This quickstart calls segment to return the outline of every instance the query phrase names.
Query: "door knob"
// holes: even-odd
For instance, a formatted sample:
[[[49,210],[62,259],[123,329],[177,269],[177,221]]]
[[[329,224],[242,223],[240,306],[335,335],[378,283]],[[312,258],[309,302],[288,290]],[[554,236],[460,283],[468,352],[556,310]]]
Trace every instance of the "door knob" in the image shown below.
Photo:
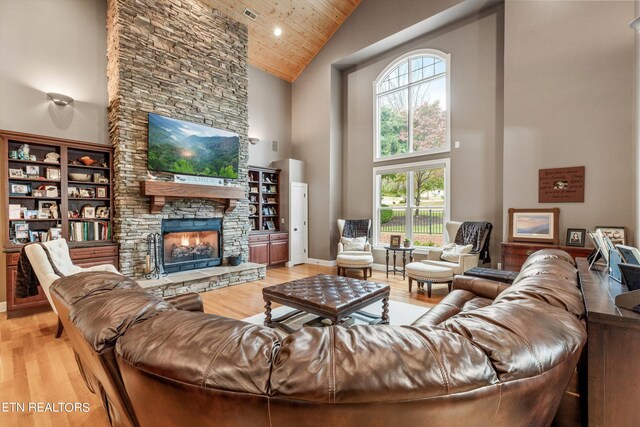
[[[298,229],[296,228],[294,228],[294,231],[298,231]]]

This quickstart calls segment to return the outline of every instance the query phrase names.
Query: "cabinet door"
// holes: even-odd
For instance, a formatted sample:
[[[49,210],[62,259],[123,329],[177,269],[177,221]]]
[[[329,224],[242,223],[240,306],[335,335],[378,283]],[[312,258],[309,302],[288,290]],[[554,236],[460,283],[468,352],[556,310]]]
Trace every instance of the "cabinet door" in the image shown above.
[[[249,261],[252,262],[262,264],[269,264],[269,242],[256,242],[249,244]]]
[[[270,248],[269,252],[270,258],[270,265],[286,263],[288,259],[288,240],[280,240],[278,241],[272,241],[270,244]]]
[[[6,268],[7,286],[7,308],[9,311],[24,308],[28,308],[42,306],[48,306],[49,304],[42,288],[38,285],[38,294],[24,298],[17,298],[15,289],[17,276],[17,267],[11,266]]]

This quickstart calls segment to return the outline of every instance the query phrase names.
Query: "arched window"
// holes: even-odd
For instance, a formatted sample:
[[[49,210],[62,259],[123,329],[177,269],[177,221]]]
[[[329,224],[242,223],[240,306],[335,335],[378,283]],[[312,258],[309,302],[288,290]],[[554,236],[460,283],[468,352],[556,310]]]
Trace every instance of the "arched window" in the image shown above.
[[[450,151],[449,67],[449,55],[435,50],[425,49],[412,52],[399,58],[387,67],[376,80],[374,85],[376,110],[375,131],[375,160],[378,161]]]

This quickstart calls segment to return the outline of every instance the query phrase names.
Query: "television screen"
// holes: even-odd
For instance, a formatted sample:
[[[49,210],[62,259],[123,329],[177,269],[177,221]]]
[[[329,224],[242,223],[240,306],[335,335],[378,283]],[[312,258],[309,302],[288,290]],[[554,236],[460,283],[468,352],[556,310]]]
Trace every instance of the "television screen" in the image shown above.
[[[235,133],[198,124],[177,120],[149,112],[148,119],[148,170],[192,175],[227,178],[238,178],[239,144],[239,136]]]

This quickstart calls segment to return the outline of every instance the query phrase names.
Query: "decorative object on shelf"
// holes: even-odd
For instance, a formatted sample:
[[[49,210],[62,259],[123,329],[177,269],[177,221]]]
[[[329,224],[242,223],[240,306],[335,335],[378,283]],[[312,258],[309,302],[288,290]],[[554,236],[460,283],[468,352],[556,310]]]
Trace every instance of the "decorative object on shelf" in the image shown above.
[[[29,224],[25,223],[14,223],[13,227],[14,229],[14,243],[26,243],[29,239]]]
[[[73,98],[63,94],[50,92],[46,94],[47,96],[55,105],[63,107],[73,103]]]
[[[11,194],[14,195],[21,195],[23,196],[29,194],[30,190],[30,185],[28,184],[11,184],[10,189]]]
[[[106,184],[110,183],[109,182],[109,178],[102,176],[101,175],[98,179],[97,183]]]
[[[23,178],[24,176],[23,170],[21,169],[9,169],[9,177],[12,178]]]
[[[156,181],[158,180],[158,177],[157,177],[150,173],[152,172],[147,171],[147,176],[146,178],[147,180]],[[94,182],[100,182],[99,179],[101,176],[100,174],[95,174],[94,175]],[[96,180],[96,175],[99,177]]]
[[[70,186],[68,187],[67,188],[67,196],[70,198],[78,198],[79,196],[79,192],[78,187]]]
[[[580,203],[584,202],[585,179],[585,166],[571,167],[548,169],[539,169],[539,203]]]
[[[80,216],[78,210],[72,210],[68,211],[68,218],[79,218]]]
[[[161,265],[160,255],[162,252],[162,237],[160,233],[152,233],[147,236],[146,240],[148,249],[148,255],[146,255],[145,276],[146,279],[158,279],[167,275],[167,273],[163,273]]]
[[[54,152],[49,152],[45,157],[43,161],[46,163],[52,163],[59,164],[60,155],[58,153]]]
[[[566,244],[567,246],[584,247],[586,238],[586,229],[570,228],[567,229]]]
[[[17,219],[23,219],[23,206],[19,204],[10,204],[9,207],[9,218],[10,220]]]
[[[405,248],[409,248],[411,247],[411,243],[409,239],[404,239],[404,246]]]
[[[218,186],[225,186],[225,181],[221,178],[215,178],[211,177],[199,176],[186,175],[174,174],[174,182],[178,183],[197,184],[201,185]]]
[[[255,215],[257,211],[257,210],[256,206],[252,204],[250,204],[249,207],[249,214],[251,215]]]
[[[58,207],[56,202],[50,201],[38,201],[38,210],[39,212],[47,215],[46,218],[52,218],[57,219],[59,215],[58,214]]]
[[[40,242],[39,232],[35,231],[29,231],[29,238],[30,242],[34,243],[36,242]]]
[[[81,157],[77,160],[86,166],[91,166],[97,162],[97,161],[92,158],[89,156],[85,156]]]
[[[93,198],[94,196],[94,189],[90,188],[80,188],[78,197],[81,198]]]
[[[277,203],[275,198],[271,197],[267,198],[267,203],[271,204],[275,204]]]
[[[96,208],[96,218],[101,218],[105,219],[110,217],[110,209],[109,207],[105,207],[101,206]]]
[[[626,243],[626,236],[625,227],[619,226],[595,226],[596,231],[601,230],[603,234],[609,238],[614,245],[620,244],[625,245]]]
[[[257,186],[254,186],[250,187],[250,192],[254,193],[258,193],[259,191],[258,187]]]
[[[270,231],[272,231],[276,229],[275,224],[273,220],[267,220],[265,224],[266,224],[266,229]]]
[[[32,191],[32,196],[35,197],[43,198],[46,197],[46,191],[44,190],[36,189]]]
[[[20,160],[29,160],[30,158],[30,148],[28,144],[24,144],[19,147],[18,152],[18,157],[16,157]]]
[[[100,187],[96,188],[96,197],[99,198],[106,198],[107,196],[107,189],[103,187]]]
[[[559,244],[559,208],[545,209],[519,209],[509,208],[509,228],[508,241],[513,242],[534,242]]]
[[[9,159],[17,160],[19,159],[19,155],[17,150],[10,150],[9,153]]]
[[[242,255],[240,254],[237,255],[228,257],[228,261],[229,265],[233,266],[237,266],[241,264],[242,262]]]
[[[71,173],[71,172],[67,175],[69,175],[69,179],[73,181],[84,182],[90,182],[92,177],[91,174],[83,173]]]
[[[24,215],[26,220],[27,219],[38,219],[39,210],[25,210]]]
[[[37,216],[37,219],[50,219],[49,214],[45,212],[39,212]]]
[[[91,205],[87,204],[81,207],[81,214],[82,218],[88,219],[92,219],[96,218],[95,209],[96,208]]]
[[[58,188],[54,185],[43,185],[45,186],[41,186],[37,189],[41,190],[45,190],[46,197],[58,197],[59,195]]]
[[[37,160],[37,159],[36,155],[30,155],[29,158],[30,161],[36,162]]]
[[[60,181],[61,177],[60,169],[52,168],[46,168],[46,176],[48,180]]]
[[[56,240],[62,238],[62,229],[59,227],[53,227],[49,229],[49,236],[50,240]]]
[[[27,165],[26,168],[26,175],[30,177],[38,177],[40,173],[40,169],[39,166],[29,165]]]
[[[401,241],[401,235],[391,235],[390,238],[390,246],[395,248],[400,247]]]

